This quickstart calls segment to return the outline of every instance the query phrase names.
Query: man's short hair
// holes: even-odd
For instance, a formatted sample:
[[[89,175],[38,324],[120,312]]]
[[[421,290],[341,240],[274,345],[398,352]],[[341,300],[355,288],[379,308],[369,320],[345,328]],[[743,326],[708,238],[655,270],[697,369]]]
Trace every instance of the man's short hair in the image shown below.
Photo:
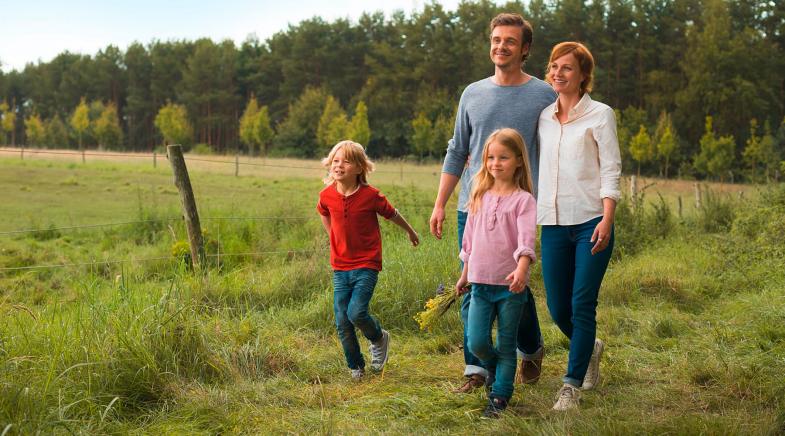
[[[500,13],[491,20],[490,25],[490,34],[498,26],[513,26],[520,27],[522,32],[522,45],[529,45],[529,50],[531,49],[531,45],[533,38],[533,29],[530,23],[523,18],[520,14],[514,13]],[[524,61],[528,58],[529,54],[528,51],[522,60]]]

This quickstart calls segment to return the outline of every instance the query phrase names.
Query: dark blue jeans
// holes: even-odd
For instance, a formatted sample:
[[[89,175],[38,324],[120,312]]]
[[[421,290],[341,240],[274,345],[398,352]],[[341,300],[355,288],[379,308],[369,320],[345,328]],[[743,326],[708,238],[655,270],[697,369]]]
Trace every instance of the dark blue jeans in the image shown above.
[[[517,333],[517,349],[527,358],[532,359],[540,355],[543,342],[538,319],[534,297],[528,286],[521,295],[528,295],[523,304],[521,316]],[[461,317],[464,327],[463,343],[464,357],[466,367],[464,375],[480,374],[487,377],[487,373],[480,359],[472,354],[467,343],[466,329],[472,293],[464,294],[461,307]],[[463,236],[468,214],[465,212],[457,211],[458,246],[461,250]]]
[[[346,271],[334,271],[333,277],[334,291],[334,305],[335,321],[338,334],[348,366],[352,369],[364,368],[365,363],[355,331],[355,327],[359,328],[365,338],[373,342],[377,341],[382,338],[382,331],[379,321],[369,314],[368,307],[378,279],[378,271],[365,268]]]
[[[594,230],[602,217],[598,217],[581,224],[565,226],[549,225],[542,226],[541,245],[542,269],[550,315],[559,328],[570,340],[570,345],[567,372],[563,379],[564,382],[580,387],[586,372],[593,349],[596,333],[596,310],[599,290],[612,253],[614,242],[614,233],[612,229],[610,243],[605,250],[592,255],[591,250],[594,244],[590,240]]]
[[[514,392],[513,384],[516,368],[516,338],[523,305],[528,298],[524,292],[516,294],[510,292],[507,286],[476,284],[472,284],[471,301],[468,318],[468,323],[465,327],[469,348],[472,354],[480,358],[483,366],[487,369],[495,372],[495,379],[491,391],[491,396],[509,400]],[[497,337],[495,347],[491,339],[491,328],[495,319],[497,324]]]

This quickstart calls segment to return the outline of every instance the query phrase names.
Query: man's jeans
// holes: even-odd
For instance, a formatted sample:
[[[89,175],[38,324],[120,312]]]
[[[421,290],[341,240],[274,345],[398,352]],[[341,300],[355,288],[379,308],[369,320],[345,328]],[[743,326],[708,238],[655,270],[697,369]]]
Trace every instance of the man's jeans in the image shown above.
[[[548,309],[552,318],[559,328],[570,340],[567,374],[562,378],[565,383],[580,387],[585,376],[594,345],[596,330],[596,308],[598,300],[598,293],[613,250],[614,234],[612,229],[609,245],[602,251],[592,255],[591,248],[595,245],[590,240],[595,228],[601,219],[601,216],[581,224],[563,226],[553,225],[542,225],[541,243],[543,276],[546,289]]]
[[[346,271],[334,271],[333,277],[334,293],[334,305],[335,321],[338,334],[349,368],[354,369],[364,368],[365,363],[355,331],[355,327],[359,328],[363,335],[372,342],[376,342],[382,338],[382,330],[379,321],[368,313],[368,308],[378,277],[378,271],[365,268]]]
[[[543,342],[538,319],[534,297],[528,286],[521,294],[527,295],[523,304],[517,335],[517,349],[525,359],[534,359],[541,356]],[[463,295],[461,310],[461,317],[464,327],[463,346],[465,365],[465,376],[477,374],[487,377],[487,372],[479,358],[473,355],[468,347],[466,329],[472,292]],[[465,212],[457,211],[458,245],[460,251],[462,247],[463,236],[468,214]],[[460,267],[463,268],[463,262]]]

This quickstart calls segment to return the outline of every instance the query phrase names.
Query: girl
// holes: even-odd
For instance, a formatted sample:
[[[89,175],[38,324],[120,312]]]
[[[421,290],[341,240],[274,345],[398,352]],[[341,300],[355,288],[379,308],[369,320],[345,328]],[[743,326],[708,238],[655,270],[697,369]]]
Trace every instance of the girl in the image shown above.
[[[469,213],[464,233],[460,257],[464,264],[461,276],[455,286],[458,295],[469,292],[467,284],[471,283],[471,301],[466,329],[470,351],[481,360],[489,373],[488,384],[491,388],[488,404],[483,414],[483,418],[497,418],[512,396],[516,364],[516,337],[522,309],[527,297],[523,292],[529,280],[529,267],[536,259],[534,249],[536,226],[536,203],[532,193],[532,180],[524,141],[516,130],[507,128],[494,131],[485,141],[482,157],[483,166],[475,177],[468,205]],[[491,328],[495,317],[497,324],[496,348],[491,341]]]
[[[549,312],[560,330],[571,340],[567,370],[553,410],[564,410],[577,408],[580,396],[579,388],[592,389],[599,381],[599,362],[605,345],[596,336],[596,310],[599,289],[611,256],[614,238],[613,226],[615,207],[620,197],[619,183],[621,164],[614,111],[608,106],[590,99],[594,62],[592,55],[584,45],[576,42],[564,42],[555,46],[551,53],[546,79],[558,94],[557,101],[543,110],[539,118],[540,156],[538,224],[542,225],[541,241],[544,281]]]
[[[420,244],[418,234],[380,192],[368,184],[367,176],[375,168],[360,144],[348,140],[337,143],[321,163],[329,171],[324,181],[327,186],[320,192],[317,208],[330,241],[330,259],[333,270],[335,324],[353,380],[359,380],[365,375],[365,363],[355,331],[356,326],[370,342],[371,367],[380,372],[387,360],[390,337],[389,333],[381,328],[380,322],[367,311],[382,265],[382,250],[378,214],[405,229],[413,246]]]

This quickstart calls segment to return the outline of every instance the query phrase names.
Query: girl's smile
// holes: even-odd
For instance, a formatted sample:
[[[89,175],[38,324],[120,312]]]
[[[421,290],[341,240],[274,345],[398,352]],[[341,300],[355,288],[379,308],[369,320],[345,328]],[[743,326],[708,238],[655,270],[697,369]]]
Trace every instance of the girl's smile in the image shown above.
[[[516,170],[522,166],[521,158],[517,156],[507,147],[497,142],[492,142],[488,147],[488,152],[485,164],[489,173],[493,176],[494,180],[505,184],[510,183],[514,183],[514,178]]]

